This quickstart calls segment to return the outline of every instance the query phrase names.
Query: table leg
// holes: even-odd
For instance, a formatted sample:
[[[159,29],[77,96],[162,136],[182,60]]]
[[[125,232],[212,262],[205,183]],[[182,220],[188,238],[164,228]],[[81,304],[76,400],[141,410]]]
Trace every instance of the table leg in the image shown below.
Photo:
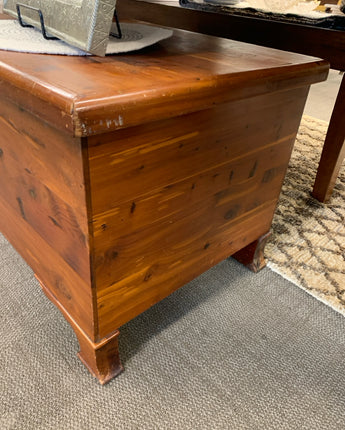
[[[232,257],[247,267],[252,271],[256,273],[265,267],[266,263],[264,257],[264,249],[268,239],[272,232],[268,232],[260,237],[256,240],[232,255]]]
[[[93,376],[95,376],[102,385],[106,384],[108,382],[123,371],[123,367],[120,360],[118,346],[118,340],[119,330],[114,331],[112,334],[102,339],[98,342],[94,342],[89,338],[58,301],[44,285],[37,276],[36,276],[45,294],[56,306],[61,312],[73,329],[78,339],[80,350],[78,354],[79,358],[87,368]]]
[[[345,138],[345,76],[344,74],[340,87],[333,111],[323,149],[313,189],[312,194],[315,198],[322,202],[326,202],[330,198],[342,163],[345,156],[345,146],[344,142]]]

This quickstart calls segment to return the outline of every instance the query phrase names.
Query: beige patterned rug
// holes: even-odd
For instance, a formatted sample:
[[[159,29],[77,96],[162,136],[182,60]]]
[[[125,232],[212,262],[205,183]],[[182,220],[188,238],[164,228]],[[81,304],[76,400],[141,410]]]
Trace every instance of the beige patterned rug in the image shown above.
[[[328,124],[322,121],[304,115],[301,124],[273,223],[272,228],[272,236],[266,248],[265,253],[270,268],[304,289],[317,298],[345,315],[345,165],[344,163],[332,196],[328,204],[322,204],[310,196]]]

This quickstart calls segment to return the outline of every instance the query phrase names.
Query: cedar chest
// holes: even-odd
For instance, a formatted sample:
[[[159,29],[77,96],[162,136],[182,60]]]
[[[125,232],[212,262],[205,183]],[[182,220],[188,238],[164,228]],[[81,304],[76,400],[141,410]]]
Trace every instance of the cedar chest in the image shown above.
[[[0,51],[0,229],[33,269],[46,294],[62,312],[75,331],[80,345],[79,357],[102,384],[123,370],[118,353],[118,329],[125,323],[214,265],[231,255],[257,271],[263,266],[263,248],[271,223],[310,85],[326,78],[329,69],[326,61],[237,42],[175,30],[170,39],[139,52],[102,58],[92,57],[65,57]]]

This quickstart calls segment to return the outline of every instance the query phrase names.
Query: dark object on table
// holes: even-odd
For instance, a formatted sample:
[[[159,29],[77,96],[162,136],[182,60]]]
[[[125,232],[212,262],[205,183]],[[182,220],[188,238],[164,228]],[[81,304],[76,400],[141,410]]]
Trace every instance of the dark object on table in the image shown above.
[[[231,14],[240,16],[266,19],[280,22],[301,24],[302,25],[308,25],[337,30],[345,30],[345,16],[337,15],[332,15],[321,18],[313,18],[305,16],[292,14],[285,14],[261,11],[253,8],[237,8],[236,5],[232,6],[228,6],[223,3],[218,3],[215,1],[206,1],[202,3],[196,2],[192,0],[179,0],[181,5],[182,6],[188,8],[210,12],[214,12],[226,14]]]

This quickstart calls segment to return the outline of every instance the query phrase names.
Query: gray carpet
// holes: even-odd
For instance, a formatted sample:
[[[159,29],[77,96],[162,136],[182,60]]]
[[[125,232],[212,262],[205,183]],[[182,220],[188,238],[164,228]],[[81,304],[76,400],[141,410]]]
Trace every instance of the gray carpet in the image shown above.
[[[223,262],[123,327],[120,336],[121,352],[126,372],[102,388],[84,368],[75,355],[78,349],[77,341],[71,329],[60,314],[45,297],[30,270],[0,234],[0,283],[1,305],[0,325],[1,333],[0,364],[0,429],[70,430],[111,429],[299,429],[344,429],[345,407],[345,318],[268,269],[254,275],[232,259]]]

